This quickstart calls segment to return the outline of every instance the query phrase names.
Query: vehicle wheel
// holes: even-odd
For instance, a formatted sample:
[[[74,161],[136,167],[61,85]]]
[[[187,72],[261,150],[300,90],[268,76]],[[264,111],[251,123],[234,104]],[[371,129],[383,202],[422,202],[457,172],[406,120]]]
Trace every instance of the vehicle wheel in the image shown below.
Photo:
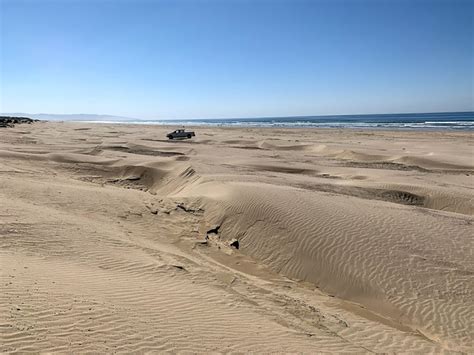
[[[172,140],[174,138],[171,136],[167,138],[171,139],[169,140]]]
[[[192,137],[191,134],[188,134],[187,137],[189,139]]]

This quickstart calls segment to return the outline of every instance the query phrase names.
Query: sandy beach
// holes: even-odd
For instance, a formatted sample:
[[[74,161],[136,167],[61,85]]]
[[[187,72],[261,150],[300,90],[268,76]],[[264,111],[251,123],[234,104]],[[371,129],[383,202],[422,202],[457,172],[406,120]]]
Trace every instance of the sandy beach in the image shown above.
[[[1,241],[0,352],[144,352],[148,351],[237,352],[405,352],[474,352],[474,228],[474,133],[466,131],[405,131],[194,127],[197,136],[191,140],[167,140],[165,134],[176,127],[83,123],[40,122],[0,129],[0,235]]]

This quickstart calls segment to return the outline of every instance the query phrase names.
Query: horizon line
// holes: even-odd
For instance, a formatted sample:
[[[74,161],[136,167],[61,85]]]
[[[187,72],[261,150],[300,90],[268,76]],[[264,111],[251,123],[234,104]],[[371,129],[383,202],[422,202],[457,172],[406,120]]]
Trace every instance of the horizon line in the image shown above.
[[[378,113],[368,113],[346,114],[327,114],[305,115],[274,116],[237,117],[224,117],[202,118],[168,118],[164,119],[152,118],[149,119],[110,114],[84,113],[36,113],[10,112],[0,113],[0,115],[40,115],[63,116],[78,116],[82,115],[87,116],[106,116],[143,121],[172,121],[195,120],[239,120],[262,119],[296,118],[325,117],[334,117],[357,116],[367,116],[390,115],[399,115],[422,114],[445,114],[450,113],[454,114],[461,113],[474,113],[474,110],[470,111],[446,111],[424,112],[400,112]]]

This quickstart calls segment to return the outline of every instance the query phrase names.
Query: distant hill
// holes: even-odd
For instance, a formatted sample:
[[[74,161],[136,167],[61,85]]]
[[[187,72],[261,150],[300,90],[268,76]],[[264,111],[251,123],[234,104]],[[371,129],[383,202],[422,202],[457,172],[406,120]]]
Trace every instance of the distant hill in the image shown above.
[[[23,117],[27,117],[40,120],[55,121],[122,121],[141,120],[139,119],[127,117],[110,115],[88,114],[55,114],[39,113],[35,114],[27,113],[0,113],[0,115],[4,116]]]

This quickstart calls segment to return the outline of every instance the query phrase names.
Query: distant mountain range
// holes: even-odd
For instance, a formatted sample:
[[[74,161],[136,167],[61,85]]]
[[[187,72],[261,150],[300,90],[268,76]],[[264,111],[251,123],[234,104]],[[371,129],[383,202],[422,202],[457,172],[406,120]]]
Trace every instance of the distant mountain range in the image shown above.
[[[0,113],[0,115],[4,116],[21,117],[27,117],[35,119],[51,121],[122,121],[141,120],[139,119],[127,117],[110,115],[88,114],[56,114],[38,113],[34,114],[28,113]]]

